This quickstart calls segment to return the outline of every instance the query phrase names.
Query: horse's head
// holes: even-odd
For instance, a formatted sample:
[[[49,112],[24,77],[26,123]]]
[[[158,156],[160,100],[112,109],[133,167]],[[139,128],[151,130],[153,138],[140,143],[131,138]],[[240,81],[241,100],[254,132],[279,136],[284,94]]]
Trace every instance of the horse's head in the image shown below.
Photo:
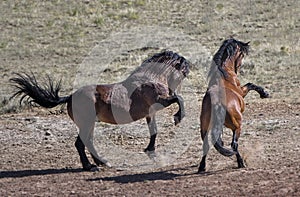
[[[242,66],[242,61],[246,54],[247,55],[249,51],[249,42],[245,43],[238,41],[237,42],[236,50],[233,60],[234,58],[234,67],[235,73],[239,72],[240,70],[241,64]]]
[[[217,65],[219,70],[222,72],[226,79],[227,72],[232,72],[232,71],[237,74],[240,69],[242,62],[243,58],[248,54],[249,50],[249,42],[245,43],[232,38],[225,40],[216,54],[215,54],[213,59],[215,64]]]

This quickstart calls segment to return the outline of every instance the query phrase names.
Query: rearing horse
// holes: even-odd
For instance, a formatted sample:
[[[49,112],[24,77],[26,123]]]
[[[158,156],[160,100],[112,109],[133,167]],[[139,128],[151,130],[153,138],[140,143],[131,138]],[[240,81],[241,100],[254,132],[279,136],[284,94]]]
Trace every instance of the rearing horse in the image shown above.
[[[209,149],[208,136],[209,131],[211,131],[212,142],[218,152],[225,156],[229,156],[236,155],[238,166],[240,168],[245,167],[243,160],[238,151],[238,140],[241,134],[242,118],[242,114],[245,108],[244,98],[250,90],[254,90],[259,93],[261,98],[268,98],[269,94],[261,87],[251,83],[241,86],[240,82],[237,75],[241,67],[242,61],[244,57],[249,51],[249,43],[244,43],[232,38],[224,41],[220,48],[214,56],[212,64],[208,75],[209,81],[209,85],[202,102],[202,108],[200,117],[201,129],[201,137],[203,141],[203,154],[198,171],[199,173],[205,171],[206,165],[206,157]],[[233,136],[231,144],[232,150],[224,148],[221,137],[224,125],[233,131]]]
[[[142,118],[146,118],[150,133],[150,140],[148,145],[144,151],[155,151],[155,141],[157,133],[157,128],[155,118],[155,113],[160,110],[174,103],[179,104],[179,110],[174,116],[175,124],[178,124],[184,116],[183,98],[175,94],[175,91],[182,82],[183,79],[188,75],[190,63],[183,57],[171,51],[164,51],[153,56],[147,59],[126,79],[120,83],[99,85],[91,85],[82,87],[72,94],[61,98],[58,94],[60,87],[60,82],[55,85],[49,77],[49,84],[42,86],[38,84],[35,77],[28,74],[17,74],[17,77],[9,79],[18,90],[12,97],[21,96],[20,104],[25,97],[28,97],[29,102],[33,102],[45,108],[51,108],[67,102],[67,110],[70,117],[79,129],[79,134],[75,143],[84,170],[91,170],[102,164],[110,165],[105,159],[99,156],[93,144],[94,129],[96,117],[100,121],[113,124],[123,124],[132,122]],[[90,163],[85,152],[85,145],[89,151],[96,165]]]

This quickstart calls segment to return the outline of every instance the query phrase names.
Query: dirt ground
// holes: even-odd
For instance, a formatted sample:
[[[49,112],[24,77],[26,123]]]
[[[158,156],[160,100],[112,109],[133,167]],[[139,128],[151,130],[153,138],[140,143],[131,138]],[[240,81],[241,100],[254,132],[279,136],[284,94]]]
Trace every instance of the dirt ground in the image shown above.
[[[298,1],[272,1],[268,2],[244,0],[237,3],[231,0],[225,2],[213,1],[157,1],[137,0],[97,1],[89,0],[77,2],[69,1],[14,1],[0,2],[0,68],[1,74],[0,107],[0,196],[7,196],[230,196],[299,196],[300,176],[299,142],[300,138],[300,19],[299,15],[300,5]],[[112,168],[100,167],[100,171],[92,172],[83,172],[74,144],[78,132],[76,127],[68,117],[64,107],[47,110],[38,107],[30,108],[25,103],[20,107],[17,100],[8,101],[13,91],[8,81],[14,72],[33,72],[41,80],[46,73],[57,79],[63,79],[61,96],[69,94],[79,86],[89,83],[110,83],[122,80],[148,56],[163,49],[171,49],[190,59],[194,65],[188,78],[184,83],[180,93],[185,100],[186,117],[178,127],[173,125],[172,115],[177,107],[170,107],[158,113],[157,158],[152,159],[142,152],[148,141],[148,129],[144,119],[131,124],[119,126],[97,123],[95,144],[98,151],[112,163]],[[206,86],[205,77],[212,56],[218,49],[222,41],[231,36],[244,41],[251,41],[251,52],[245,60],[240,78],[243,83],[252,82],[264,87],[269,91],[272,98],[261,100],[256,93],[250,93],[245,100],[247,104],[243,122],[243,130],[239,143],[239,147],[247,167],[238,170],[235,158],[225,158],[211,148],[207,161],[207,172],[203,174],[196,174],[201,157],[202,147],[199,132],[199,122],[200,106]],[[230,130],[224,130],[223,136],[225,145],[229,145],[231,137]]]

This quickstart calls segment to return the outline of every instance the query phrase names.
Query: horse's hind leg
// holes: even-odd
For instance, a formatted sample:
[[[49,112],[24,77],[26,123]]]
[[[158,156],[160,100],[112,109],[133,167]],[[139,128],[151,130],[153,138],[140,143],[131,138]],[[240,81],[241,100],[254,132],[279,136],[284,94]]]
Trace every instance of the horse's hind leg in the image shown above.
[[[91,164],[88,159],[85,152],[85,146],[81,139],[79,135],[78,134],[77,139],[75,143],[75,146],[79,154],[80,158],[83,168],[83,169],[88,171],[97,166]]]
[[[70,105],[69,110],[73,118],[72,118],[78,127],[79,129],[79,137],[75,144],[80,156],[80,157],[84,170],[93,170],[95,166],[90,164],[88,160],[84,151],[84,147],[87,147],[88,151],[93,155],[94,160],[97,165],[103,163],[108,162],[104,160],[98,155],[93,143],[94,129],[96,119],[95,98],[94,92],[95,86],[87,86],[87,87],[79,90],[73,94],[72,99],[72,105]]]
[[[245,167],[244,162],[238,150],[238,140],[240,132],[240,130],[236,129],[238,130],[233,131],[233,137],[231,145],[232,149],[236,152],[236,156],[238,165],[238,168],[243,168]]]
[[[201,135],[203,142],[203,155],[199,166],[198,173],[205,172],[206,170],[206,157],[208,153],[209,147],[208,137],[207,132],[205,132],[201,130]]]
[[[151,116],[153,117],[146,117],[147,124],[150,132],[150,140],[148,145],[144,150],[145,152],[150,151],[154,151],[155,149],[155,143],[157,132],[157,127],[156,123],[155,116]]]
[[[79,134],[82,139],[84,139],[83,141],[85,145],[88,149],[91,154],[92,157],[94,161],[98,166],[104,164],[110,167],[110,165],[107,160],[99,156],[95,148],[93,143],[94,133],[94,126],[95,122],[94,120],[91,126],[92,127],[85,127],[85,129],[80,129],[80,133]]]
[[[97,166],[102,165],[106,165],[107,162],[103,161],[103,159],[101,160],[96,157],[92,154],[91,155],[93,160],[96,164]]]

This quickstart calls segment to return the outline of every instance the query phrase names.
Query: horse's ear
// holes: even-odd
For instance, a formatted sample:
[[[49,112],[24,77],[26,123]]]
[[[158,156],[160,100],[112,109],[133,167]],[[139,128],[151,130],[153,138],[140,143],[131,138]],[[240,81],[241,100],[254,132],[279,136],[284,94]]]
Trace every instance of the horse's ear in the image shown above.
[[[248,44],[252,41],[249,41],[245,44],[248,45],[250,45]]]

